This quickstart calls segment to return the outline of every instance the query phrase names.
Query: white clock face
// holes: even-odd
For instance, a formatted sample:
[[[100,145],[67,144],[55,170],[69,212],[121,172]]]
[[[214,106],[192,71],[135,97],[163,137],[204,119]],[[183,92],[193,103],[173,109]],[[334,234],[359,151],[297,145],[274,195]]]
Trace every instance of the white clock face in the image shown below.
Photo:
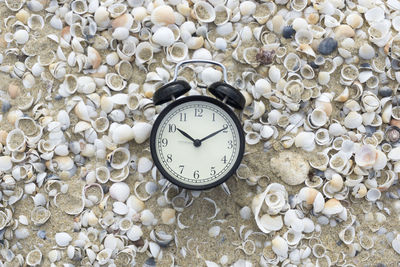
[[[180,183],[194,187],[206,186],[226,177],[227,175],[241,158],[243,152],[240,150],[241,136],[237,125],[229,114],[219,106],[209,102],[203,101],[189,101],[180,104],[174,107],[163,117],[158,126],[155,137],[155,150],[159,163],[162,167],[169,175]]]

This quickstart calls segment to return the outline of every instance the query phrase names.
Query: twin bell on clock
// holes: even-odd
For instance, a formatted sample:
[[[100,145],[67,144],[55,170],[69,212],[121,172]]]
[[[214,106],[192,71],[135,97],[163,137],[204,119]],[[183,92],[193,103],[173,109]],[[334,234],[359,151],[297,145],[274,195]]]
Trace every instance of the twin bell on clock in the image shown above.
[[[245,99],[239,91],[227,83],[227,71],[223,64],[208,60],[188,60],[177,63],[172,80],[157,90],[153,96],[153,101],[156,106],[172,101],[160,113],[154,123],[150,137],[150,144],[151,154],[156,166],[163,176],[175,185],[192,190],[202,190],[211,188],[221,184],[227,188],[224,183],[238,168],[243,156],[245,144],[243,130],[240,122],[232,108],[242,110],[245,104]],[[190,63],[205,63],[217,65],[222,68],[224,81],[211,84],[207,89],[215,98],[202,95],[194,95],[178,98],[190,90],[191,86],[185,81],[177,79],[178,71],[181,66]]]

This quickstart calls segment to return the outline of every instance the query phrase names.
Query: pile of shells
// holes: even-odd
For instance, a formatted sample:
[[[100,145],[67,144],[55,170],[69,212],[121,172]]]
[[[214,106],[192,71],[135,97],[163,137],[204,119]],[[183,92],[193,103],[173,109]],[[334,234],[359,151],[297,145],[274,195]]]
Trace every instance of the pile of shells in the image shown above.
[[[228,266],[359,266],[376,257],[390,266],[397,265],[400,249],[400,232],[386,219],[389,215],[397,227],[400,216],[400,191],[398,185],[400,166],[400,99],[398,95],[400,80],[400,2],[396,0],[380,1],[330,1],[280,0],[274,1],[228,0],[191,1],[183,0],[103,0],[56,1],[52,0],[3,0],[0,5],[3,19],[0,26],[0,75],[4,80],[0,92],[0,266],[76,266],[132,266],[136,264],[146,266]],[[177,62],[190,58],[214,60],[224,63],[228,70],[228,81],[243,94],[247,102],[242,116],[249,161],[259,161],[250,151],[259,150],[274,157],[263,164],[263,172],[255,174],[254,165],[243,163],[228,184],[238,184],[229,201],[241,204],[233,220],[224,208],[226,201],[215,189],[208,192],[187,191],[168,184],[151,161],[148,141],[155,118],[167,104],[155,107],[151,99],[157,88],[169,81]],[[208,94],[203,88],[222,78],[222,70],[206,65],[186,65],[178,75],[191,85],[188,95]],[[204,229],[196,229],[197,220],[209,229],[204,242]],[[221,246],[220,256],[206,251]],[[208,215],[199,218],[196,207]]]

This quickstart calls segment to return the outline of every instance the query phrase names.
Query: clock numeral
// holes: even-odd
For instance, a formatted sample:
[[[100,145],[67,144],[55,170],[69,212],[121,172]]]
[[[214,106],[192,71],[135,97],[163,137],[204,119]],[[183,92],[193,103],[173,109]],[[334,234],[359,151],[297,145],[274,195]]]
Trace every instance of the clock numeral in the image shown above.
[[[212,176],[214,176],[216,173],[215,167],[211,167],[210,174]]]
[[[224,124],[223,127],[224,128],[226,129],[222,131],[224,132],[222,133],[228,133],[228,124]]]
[[[201,108],[196,108],[195,111],[195,117],[202,117],[203,115],[203,109]]]
[[[174,124],[168,124],[168,132],[175,132],[176,130],[176,125]]]
[[[200,178],[199,177],[199,171],[197,170],[195,170],[193,174],[193,177],[196,179]]]
[[[161,140],[161,142],[163,147],[166,147],[168,144],[168,139],[164,138]]]
[[[221,160],[225,165],[227,161],[226,156],[226,155],[221,159]]]
[[[187,118],[186,114],[187,113],[180,113],[180,121],[186,121],[186,116]]]
[[[212,121],[215,121],[215,113],[213,113],[212,116]]]
[[[169,163],[172,162],[172,154],[167,154],[167,159],[165,160]]]
[[[228,140],[228,149],[232,149],[233,147],[233,140]]]
[[[182,174],[184,169],[184,165],[179,165],[180,170],[180,174]]]

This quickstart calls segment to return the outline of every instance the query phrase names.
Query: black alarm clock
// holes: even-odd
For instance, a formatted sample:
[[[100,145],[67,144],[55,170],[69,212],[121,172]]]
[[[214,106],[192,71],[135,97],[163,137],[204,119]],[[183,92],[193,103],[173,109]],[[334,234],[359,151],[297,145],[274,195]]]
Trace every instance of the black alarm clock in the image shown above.
[[[245,144],[244,135],[240,120],[232,108],[242,110],[245,104],[244,96],[236,89],[227,83],[227,75],[226,68],[221,63],[208,60],[188,60],[177,63],[173,80],[156,90],[153,96],[154,105],[160,105],[170,101],[173,101],[163,109],[154,122],[150,137],[150,147],[152,157],[157,168],[164,177],[172,183],[180,187],[193,190],[205,190],[222,184],[236,172],[243,157]],[[224,81],[215,83],[208,87],[209,92],[217,98],[201,95],[196,95],[177,98],[183,95],[192,88],[186,81],[177,79],[178,71],[181,66],[190,63],[205,63],[217,65],[223,69]]]

